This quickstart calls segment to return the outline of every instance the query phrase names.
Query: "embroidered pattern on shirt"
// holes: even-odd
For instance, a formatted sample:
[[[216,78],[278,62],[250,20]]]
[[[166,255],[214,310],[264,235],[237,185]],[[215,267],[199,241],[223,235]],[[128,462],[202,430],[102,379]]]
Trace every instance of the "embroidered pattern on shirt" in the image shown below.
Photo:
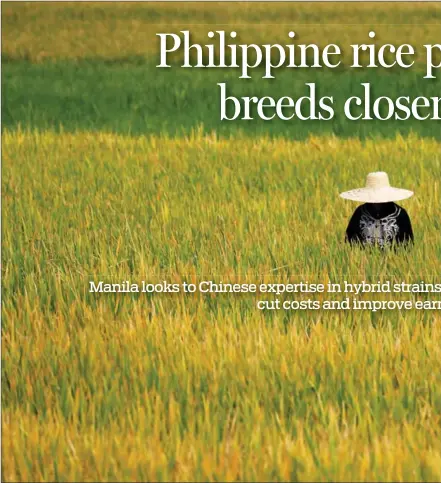
[[[393,213],[385,217],[378,219],[374,218],[365,207],[363,209],[360,220],[360,228],[362,237],[364,242],[370,245],[376,245],[383,247],[393,242],[399,231],[399,227],[397,221],[397,219],[401,211],[400,207],[396,207]]]

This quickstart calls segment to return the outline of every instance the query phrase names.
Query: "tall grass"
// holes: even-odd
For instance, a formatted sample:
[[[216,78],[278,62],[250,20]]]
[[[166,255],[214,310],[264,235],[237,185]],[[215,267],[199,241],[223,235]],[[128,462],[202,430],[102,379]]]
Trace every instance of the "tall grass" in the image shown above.
[[[417,58],[422,62],[424,52],[422,45],[428,41],[437,43],[441,13],[441,6],[434,3],[411,2],[351,3],[324,2],[296,3],[274,2],[270,5],[245,2],[231,2],[227,5],[221,2],[187,2],[183,5],[172,2],[158,2],[144,3],[136,2],[113,4],[98,2],[61,2],[41,3],[2,1],[2,53],[4,59],[40,62],[50,59],[105,59],[109,61],[156,57],[159,43],[156,34],[160,32],[178,32],[183,29],[192,31],[194,41],[206,43],[208,31],[214,29],[237,30],[239,39],[245,42],[267,43],[292,41],[286,36],[291,28],[297,32],[296,42],[312,42],[322,45],[329,43],[341,43],[346,48],[350,43],[370,40],[367,35],[370,28],[375,27],[377,34],[376,42],[398,44],[410,42],[422,48],[417,48]],[[344,48],[344,57],[349,52]]]
[[[208,29],[237,27],[243,41],[281,42],[292,27],[302,41],[349,43],[366,39],[367,30],[375,26],[378,41],[418,45],[438,41],[441,7],[432,3],[315,3],[311,4],[187,3],[2,3],[2,473],[4,481],[313,481],[439,481],[441,477],[441,356],[439,311],[259,311],[255,305],[261,294],[90,294],[89,281],[247,282],[438,281],[441,253],[439,208],[441,155],[437,123],[346,123],[339,119],[327,131],[315,124],[279,123],[219,126],[215,107],[217,73],[173,70],[161,75],[154,68],[158,29],[192,29],[195,42],[205,39]],[[356,205],[338,198],[339,192],[363,185],[368,171],[387,170],[393,185],[415,190],[415,197],[402,202],[412,220],[416,242],[412,250],[382,253],[350,249],[344,242],[345,227]],[[346,70],[313,77],[343,99],[368,77],[381,95],[437,95],[438,83],[421,81],[421,56],[407,76],[364,71],[350,77]],[[284,71],[276,83],[235,84],[236,92],[294,96],[310,75]],[[392,295],[396,299],[426,299],[423,294]],[[311,296],[291,294],[281,298],[305,299]],[[223,73],[231,82],[235,73]]]
[[[273,2],[270,6],[243,2],[217,3],[189,2],[178,6],[172,2],[110,4],[101,2],[68,3],[3,2],[2,7],[2,93],[2,122],[7,128],[54,129],[60,128],[66,131],[109,131],[127,134],[153,134],[188,135],[202,124],[206,134],[214,130],[220,135],[234,135],[241,131],[249,135],[282,135],[291,139],[306,139],[310,133],[364,138],[394,137],[397,132],[406,136],[411,132],[438,139],[440,131],[436,121],[348,121],[343,112],[344,101],[352,95],[363,95],[362,82],[372,84],[372,97],[439,97],[440,79],[425,79],[425,43],[438,43],[441,7],[433,3],[330,3],[316,2],[312,4]],[[182,30],[190,30],[193,43],[218,43],[207,37],[209,30],[238,31],[237,43],[317,44],[322,47],[329,43],[337,43],[342,51],[342,66],[337,69],[321,69],[283,68],[276,70],[276,79],[262,81],[263,69],[252,71],[253,79],[240,79],[238,69],[182,69],[182,50],[172,59],[176,67],[159,70],[159,32],[178,33]],[[328,122],[306,121],[262,121],[254,112],[254,121],[220,121],[220,82],[226,82],[228,95],[241,96],[270,96],[277,99],[286,95],[296,99],[309,93],[306,83],[317,83],[317,97],[334,96],[335,118]],[[416,50],[415,65],[410,69],[351,69],[351,44],[366,43],[412,44]],[[290,29],[296,32],[295,41],[287,36]],[[377,32],[374,41],[367,36],[370,30]]]
[[[124,281],[286,281],[437,280],[441,258],[439,202],[440,143],[411,136],[379,141],[340,140],[334,137],[311,138],[304,142],[241,137],[222,139],[197,133],[176,140],[167,136],[127,137],[102,133],[57,134],[49,132],[5,131],[3,135],[3,239],[2,374],[3,476],[6,481],[173,480],[363,480],[438,481],[441,477],[441,359],[439,313],[435,311],[334,312],[312,311],[258,311],[255,295],[89,294],[89,280]],[[417,244],[409,253],[383,254],[351,250],[343,243],[344,229],[355,205],[338,198],[338,192],[363,184],[366,172],[379,169],[388,170],[393,184],[415,190],[415,197],[403,202],[413,221]]]
[[[365,98],[362,83],[370,83],[372,100],[384,96],[394,99],[407,95],[412,101],[419,96],[439,98],[441,79],[424,79],[424,73],[417,70],[405,72],[349,71],[330,72],[322,69],[311,71],[284,69],[277,73],[277,78],[270,81],[260,79],[258,73],[253,73],[253,79],[239,79],[239,72],[198,69],[157,69],[151,61],[136,65],[106,64],[102,62],[61,62],[33,64],[26,62],[9,62],[4,65],[2,84],[5,95],[2,105],[3,126],[10,129],[20,126],[27,129],[74,131],[102,131],[136,135],[146,134],[181,136],[201,128],[204,133],[227,137],[243,135],[282,137],[304,140],[311,135],[336,135],[341,137],[378,138],[393,138],[399,133],[404,136],[414,134],[441,140],[439,121],[410,119],[406,121],[377,119],[354,121],[348,120],[344,113],[345,100],[355,95]],[[243,96],[270,96],[277,100],[286,95],[296,100],[310,93],[307,83],[316,83],[316,107],[318,113],[318,100],[323,96],[332,96],[335,115],[330,121],[300,120],[297,116],[287,122],[276,117],[270,121],[260,119],[255,106],[251,108],[252,120],[242,120],[245,109],[242,102],[241,115],[234,121],[221,120],[221,96],[218,82],[226,82],[228,96],[232,95],[239,99]],[[228,116],[233,116],[232,100],[227,103]],[[419,112],[424,115],[433,115],[433,108]],[[267,111],[267,115],[272,115],[274,111]],[[383,109],[381,116],[387,116]]]

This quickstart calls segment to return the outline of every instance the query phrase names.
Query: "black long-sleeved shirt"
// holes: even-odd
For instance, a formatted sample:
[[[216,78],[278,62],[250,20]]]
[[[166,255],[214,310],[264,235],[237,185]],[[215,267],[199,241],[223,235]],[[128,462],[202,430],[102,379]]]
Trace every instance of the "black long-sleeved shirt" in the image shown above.
[[[357,207],[348,225],[346,232],[346,241],[353,243],[360,243],[363,245],[375,245],[383,248],[392,244],[400,244],[409,242],[413,242],[414,238],[410,219],[405,209],[392,202],[375,204],[367,203]]]

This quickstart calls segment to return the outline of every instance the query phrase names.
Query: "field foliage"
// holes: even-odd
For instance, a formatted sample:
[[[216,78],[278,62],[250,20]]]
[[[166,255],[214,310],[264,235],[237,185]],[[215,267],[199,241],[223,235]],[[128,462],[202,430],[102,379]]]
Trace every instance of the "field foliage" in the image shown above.
[[[438,211],[440,144],[411,138],[380,142],[341,141],[336,138],[309,139],[306,143],[242,138],[227,141],[195,134],[188,138],[127,138],[110,135],[6,132],[3,139],[4,172],[3,311],[3,474],[7,480],[162,479],[378,479],[435,480],[440,477],[440,376],[439,315],[435,312],[258,312],[255,296],[227,295],[89,294],[89,280],[120,281],[285,281],[436,280],[441,254]],[[360,163],[368,170],[378,169],[380,162],[393,178],[416,190],[417,196],[405,203],[414,224],[417,244],[411,253],[398,255],[354,252],[342,243],[345,226],[353,206],[337,197],[338,191],[363,182]]]
[[[4,481],[439,481],[441,477],[441,337],[439,311],[257,311],[256,302],[262,296],[222,294],[89,294],[89,281],[249,282],[438,281],[441,258],[440,190],[441,147],[437,122],[352,124],[337,120],[329,129],[321,124],[254,123],[224,127],[213,121],[216,73],[176,72],[159,75],[152,60],[153,48],[147,41],[160,23],[212,25],[238,23],[251,35],[280,30],[258,23],[262,18],[275,25],[291,23],[341,32],[377,25],[394,38],[419,42],[439,31],[440,7],[435,4],[228,4],[160,4],[24,3],[3,2],[2,197],[2,476]],[[352,249],[344,243],[344,230],[356,205],[337,197],[339,192],[363,185],[368,171],[387,170],[392,184],[413,190],[416,196],[402,202],[412,220],[416,244],[410,251],[386,252]],[[338,100],[348,96],[367,77],[386,93],[439,94],[439,82],[422,82],[419,67],[413,73],[316,73],[314,79],[337,90]],[[310,75],[283,72],[276,86],[285,96],[297,91]],[[235,88],[265,93],[272,88],[257,81],[240,86]],[[392,297],[425,300],[424,293]],[[386,294],[369,298],[392,298]]]

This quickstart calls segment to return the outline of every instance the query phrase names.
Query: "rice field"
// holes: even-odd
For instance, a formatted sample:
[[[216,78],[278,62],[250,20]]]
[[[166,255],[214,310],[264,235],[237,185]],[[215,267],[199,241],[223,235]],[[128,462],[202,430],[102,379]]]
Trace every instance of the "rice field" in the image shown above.
[[[148,283],[198,283],[204,280],[227,283],[370,282],[440,282],[441,245],[440,198],[441,146],[436,121],[397,128],[393,123],[348,125],[337,122],[324,131],[318,126],[257,125],[220,127],[196,97],[204,77],[196,77],[195,86],[179,73],[156,75],[151,63],[152,45],[141,52],[137,35],[142,35],[144,22],[154,32],[158,23],[249,23],[248,33],[259,32],[257,21],[267,14],[272,22],[337,24],[345,13],[350,24],[365,23],[369,14],[373,25],[403,23],[407,38],[423,39],[439,28],[441,8],[435,4],[298,4],[295,9],[288,4],[250,6],[237,3],[228,11],[220,4],[188,4],[188,9],[178,9],[176,4],[2,3],[2,68],[2,480],[11,481],[439,481],[441,477],[441,335],[439,310],[322,311],[306,310],[257,310],[260,294],[90,293],[90,281]],[[363,185],[368,171],[387,170],[392,184],[414,190],[415,196],[400,203],[411,216],[416,242],[412,250],[382,253],[352,249],[343,242],[345,228],[356,205],[337,196],[342,191]],[[420,84],[417,71],[401,78],[378,74],[378,83],[391,91],[436,92],[440,83]],[[439,294],[384,294],[374,298],[440,300]],[[281,299],[324,300],[329,294],[289,294]],[[348,77],[342,96],[361,78]],[[168,90],[173,74],[179,82]],[[290,83],[281,79],[281,92]]]

